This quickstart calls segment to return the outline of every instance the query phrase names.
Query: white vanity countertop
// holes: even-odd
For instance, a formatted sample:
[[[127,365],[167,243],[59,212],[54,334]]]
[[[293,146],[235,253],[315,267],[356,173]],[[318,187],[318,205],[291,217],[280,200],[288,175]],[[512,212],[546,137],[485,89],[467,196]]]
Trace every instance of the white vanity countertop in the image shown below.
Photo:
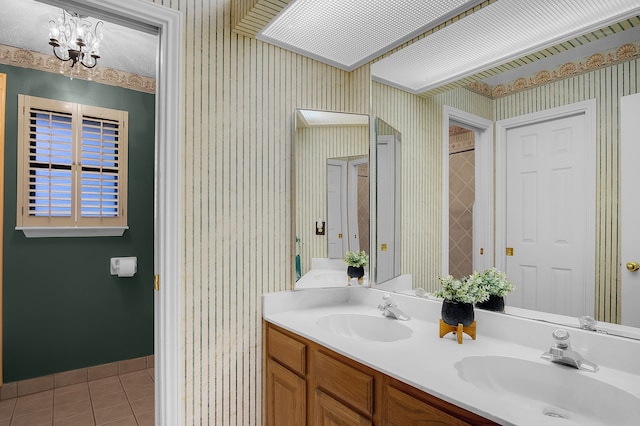
[[[481,389],[459,377],[455,364],[467,356],[491,356],[512,357],[564,369],[569,367],[552,364],[539,357],[553,345],[551,334],[556,328],[565,328],[557,325],[475,309],[477,336],[475,341],[465,334],[463,344],[458,344],[454,333],[439,339],[440,302],[392,293],[395,304],[412,319],[400,323],[412,329],[412,335],[407,339],[390,342],[376,342],[341,336],[317,325],[318,318],[334,314],[356,314],[380,316],[379,305],[385,292],[368,288],[340,288],[282,292],[263,295],[263,317],[266,321],[282,327],[451,403],[502,424],[527,425],[558,425],[585,424],[583,419],[578,423],[541,415],[545,403],[509,394],[498,394]],[[640,341],[604,335],[598,333],[570,328],[572,348],[588,360],[597,364],[600,369],[595,373],[570,369],[571,373],[608,383],[640,399]],[[551,389],[555,383],[549,383]]]

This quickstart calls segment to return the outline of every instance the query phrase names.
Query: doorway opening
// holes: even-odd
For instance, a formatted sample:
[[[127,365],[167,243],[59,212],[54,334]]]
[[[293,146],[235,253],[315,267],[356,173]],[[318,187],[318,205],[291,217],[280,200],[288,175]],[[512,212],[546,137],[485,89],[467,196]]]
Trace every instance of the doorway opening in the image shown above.
[[[493,133],[493,122],[478,116],[445,105],[443,110],[442,179],[442,249],[441,272],[443,276],[451,274],[460,279],[476,270],[480,271],[493,266],[493,151],[492,147]],[[451,149],[452,144],[455,152],[452,157]]]
[[[181,385],[179,370],[181,356],[179,335],[180,319],[180,290],[181,264],[180,213],[181,209],[180,184],[180,119],[182,113],[180,107],[181,62],[177,59],[181,57],[182,32],[182,18],[180,12],[157,4],[141,0],[37,0],[51,5],[140,30],[157,32],[159,40],[156,80],[156,108],[154,200],[154,271],[155,277],[154,318],[155,390],[155,424],[160,425],[179,425]]]
[[[449,274],[459,279],[469,275],[473,272],[473,215],[475,200],[475,156],[474,141],[475,131],[451,123],[449,127],[449,243]]]

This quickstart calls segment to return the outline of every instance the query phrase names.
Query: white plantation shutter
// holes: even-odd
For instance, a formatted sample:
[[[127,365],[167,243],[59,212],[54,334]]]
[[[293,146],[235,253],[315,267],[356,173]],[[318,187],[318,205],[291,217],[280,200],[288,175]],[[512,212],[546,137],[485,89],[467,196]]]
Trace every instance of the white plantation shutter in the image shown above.
[[[126,227],[127,167],[127,112],[19,95],[20,120],[18,179],[18,227]]]
[[[29,112],[28,204],[28,214],[34,216],[45,216],[72,217],[72,181],[73,141],[71,115],[67,114],[51,112],[33,108]]]
[[[80,155],[81,159],[80,198],[80,216],[85,217],[117,217],[119,213],[119,201],[118,197],[120,184],[119,173],[119,123],[94,117],[83,117]]]

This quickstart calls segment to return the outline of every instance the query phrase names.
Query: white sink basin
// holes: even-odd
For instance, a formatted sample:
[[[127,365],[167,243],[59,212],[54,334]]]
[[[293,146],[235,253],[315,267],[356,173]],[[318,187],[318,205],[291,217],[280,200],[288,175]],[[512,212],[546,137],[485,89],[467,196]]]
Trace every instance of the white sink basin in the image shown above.
[[[454,365],[459,375],[465,381],[475,385],[483,391],[493,391],[505,405],[511,405],[534,424],[538,418],[541,423],[545,417],[558,417],[558,425],[578,424],[583,425],[637,425],[640,417],[640,399],[619,388],[598,380],[598,373],[590,373],[551,363],[545,364],[517,358],[494,356],[465,357]]]
[[[412,334],[412,330],[398,320],[389,318],[382,316],[375,316],[359,314],[334,314],[319,318],[317,324],[324,329],[344,337],[352,338],[375,342],[391,342],[399,340],[408,339]]]

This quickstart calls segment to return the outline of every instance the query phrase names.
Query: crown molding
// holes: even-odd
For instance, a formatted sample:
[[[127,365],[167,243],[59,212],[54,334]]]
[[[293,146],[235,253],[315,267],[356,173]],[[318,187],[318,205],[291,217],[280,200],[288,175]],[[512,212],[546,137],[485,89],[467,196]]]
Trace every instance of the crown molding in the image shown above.
[[[156,79],[142,76],[140,75],[98,66],[92,69],[88,69],[79,66],[73,70],[73,74],[68,73],[71,69],[67,64],[50,55],[5,45],[0,45],[0,63],[8,65],[65,75],[71,78],[76,78],[138,91],[153,94],[156,92]]]

